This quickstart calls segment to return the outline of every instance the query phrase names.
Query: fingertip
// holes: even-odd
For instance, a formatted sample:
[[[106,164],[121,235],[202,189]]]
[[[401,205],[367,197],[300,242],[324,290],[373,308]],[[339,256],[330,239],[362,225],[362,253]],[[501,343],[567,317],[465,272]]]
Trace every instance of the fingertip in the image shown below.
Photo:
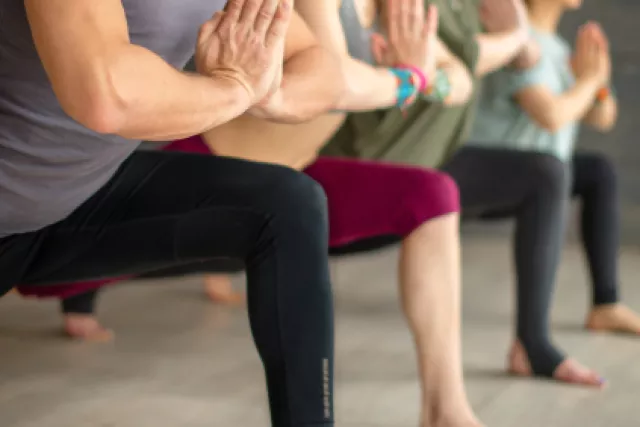
[[[288,18],[292,11],[292,0],[280,0],[279,2],[278,9],[277,13],[279,17],[284,18]]]
[[[439,22],[439,11],[436,5],[430,5],[427,11],[427,17],[429,24],[433,26],[437,26]]]
[[[210,21],[206,21],[200,28],[198,35],[198,42],[202,42],[210,37],[213,32],[213,23]]]
[[[282,9],[287,11],[292,9],[292,0],[280,0],[280,4],[279,4]]]

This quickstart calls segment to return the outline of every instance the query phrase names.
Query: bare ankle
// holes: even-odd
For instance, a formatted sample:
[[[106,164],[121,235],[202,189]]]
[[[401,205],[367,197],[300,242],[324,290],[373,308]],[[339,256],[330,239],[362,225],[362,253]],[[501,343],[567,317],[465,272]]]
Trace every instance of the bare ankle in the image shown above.
[[[436,419],[430,419],[421,421],[420,427],[483,427],[480,421],[471,413],[468,415],[464,415],[458,414],[447,416],[440,417]]]
[[[72,338],[77,339],[94,342],[107,342],[113,340],[114,336],[113,331],[107,329],[102,326],[95,315],[87,314],[67,313],[64,317],[64,330],[67,335]]]
[[[423,405],[423,412],[421,418],[421,427],[480,427],[481,425],[477,419],[465,395],[456,397],[449,394],[448,399],[438,399]]]

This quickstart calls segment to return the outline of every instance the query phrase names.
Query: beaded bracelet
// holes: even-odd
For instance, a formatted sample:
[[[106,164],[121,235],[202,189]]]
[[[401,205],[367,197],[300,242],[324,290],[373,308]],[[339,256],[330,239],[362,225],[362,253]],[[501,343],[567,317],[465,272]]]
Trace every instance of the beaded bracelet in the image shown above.
[[[389,71],[396,77],[398,86],[397,87],[396,103],[397,107],[403,110],[414,103],[419,93],[420,82],[419,84],[418,80],[412,70],[397,68],[390,68]]]
[[[596,98],[596,102],[599,103],[604,102],[610,95],[610,91],[608,87],[602,87],[597,91]]]
[[[419,68],[411,65],[405,64],[399,64],[394,67],[397,69],[405,69],[411,71],[419,80],[418,92],[423,92],[429,85],[427,77],[423,71]]]
[[[435,78],[432,85],[428,87],[426,91],[421,92],[421,98],[427,101],[432,102],[441,102],[445,101],[450,94],[451,90],[451,84],[448,76],[446,72],[439,68],[436,72]]]

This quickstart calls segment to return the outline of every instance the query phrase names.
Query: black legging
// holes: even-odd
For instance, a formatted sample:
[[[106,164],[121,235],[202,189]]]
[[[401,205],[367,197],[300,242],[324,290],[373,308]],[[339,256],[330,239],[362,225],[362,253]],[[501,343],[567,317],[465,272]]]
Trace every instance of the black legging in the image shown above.
[[[566,164],[550,155],[511,150],[487,149],[468,147],[461,150],[444,168],[459,184],[464,217],[486,218],[516,218],[515,247],[514,254],[517,278],[517,335],[528,354],[532,369],[538,375],[551,376],[558,365],[564,360],[564,356],[553,344],[549,335],[549,310],[564,237],[565,220],[570,191],[582,204],[581,226],[583,242],[592,273],[593,304],[609,304],[618,301],[617,257],[618,245],[618,205],[615,173],[611,164],[603,156],[586,153],[576,153],[571,164]]]
[[[174,153],[141,151],[133,154],[109,183],[65,220],[37,232],[0,239],[0,295],[18,283],[33,286],[137,274],[162,268],[225,257],[242,259],[247,266],[248,288],[248,306],[253,336],[265,368],[273,427],[333,426],[333,314],[327,255],[328,245],[326,199],[320,187],[306,176],[287,168],[219,157]]]

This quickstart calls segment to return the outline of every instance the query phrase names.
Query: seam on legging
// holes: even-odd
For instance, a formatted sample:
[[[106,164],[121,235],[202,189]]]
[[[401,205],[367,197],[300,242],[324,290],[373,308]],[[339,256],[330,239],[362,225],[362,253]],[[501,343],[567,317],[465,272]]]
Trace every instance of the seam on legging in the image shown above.
[[[288,424],[292,426],[296,424],[292,418],[290,396],[290,376],[287,369],[288,362],[287,364],[288,355],[285,351],[285,348],[283,336],[283,325],[284,321],[281,317],[282,312],[281,307],[281,294],[280,263],[277,247],[277,242],[278,236],[272,225],[273,218],[269,218],[265,227],[269,229],[273,238],[272,246],[276,247],[274,260],[275,268],[275,285],[276,293],[275,298],[276,308],[277,326],[278,342],[283,360],[283,366],[284,384],[285,388],[284,392],[286,404],[285,413],[288,420]]]

